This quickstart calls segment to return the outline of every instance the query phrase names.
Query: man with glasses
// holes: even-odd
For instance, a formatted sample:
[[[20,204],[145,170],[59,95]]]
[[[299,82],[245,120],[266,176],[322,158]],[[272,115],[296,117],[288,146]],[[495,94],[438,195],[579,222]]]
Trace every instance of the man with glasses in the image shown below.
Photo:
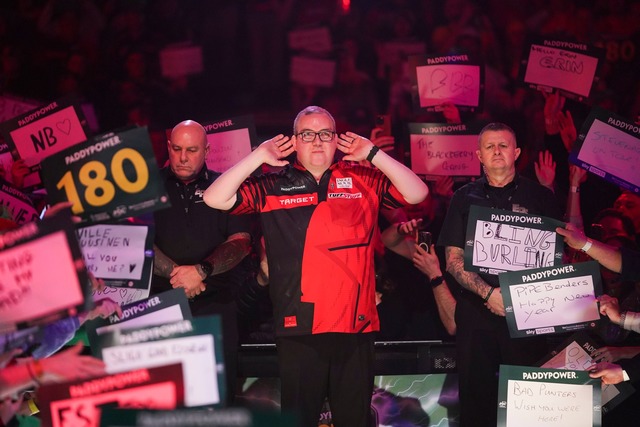
[[[369,140],[349,131],[337,136],[333,116],[323,108],[311,106],[302,110],[295,119],[292,136],[279,135],[265,142],[221,176],[205,191],[204,200],[209,206],[236,214],[259,213],[265,239],[269,271],[270,294],[273,304],[281,383],[281,404],[284,411],[297,411],[301,416],[300,425],[317,425],[325,396],[329,398],[334,426],[365,426],[369,417],[373,380],[373,332],[380,330],[375,301],[375,280],[372,242],[380,208],[395,208],[420,202],[427,196],[428,188],[412,171],[379,149]],[[246,179],[264,163],[285,169],[279,172]],[[337,149],[346,155],[341,162],[333,162]],[[354,163],[365,159],[375,165],[375,169]],[[285,158],[295,152],[297,158],[292,166]]]

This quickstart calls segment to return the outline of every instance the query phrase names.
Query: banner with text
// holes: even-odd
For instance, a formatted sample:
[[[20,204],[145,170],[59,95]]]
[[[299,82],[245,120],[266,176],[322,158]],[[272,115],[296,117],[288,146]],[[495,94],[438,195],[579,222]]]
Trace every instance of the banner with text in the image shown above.
[[[589,98],[592,88],[598,79],[597,75],[604,59],[604,49],[578,42],[542,39],[530,43],[528,57],[522,61],[520,69],[520,80],[526,85],[537,90],[548,92],[558,89],[562,95],[575,99],[582,102]]]
[[[635,123],[616,114],[597,107],[594,107],[584,122],[572,151],[568,157],[571,162],[612,183],[640,195],[640,125]]]
[[[461,55],[435,56],[409,56],[409,67],[411,71],[412,95],[414,111],[419,112],[441,111],[443,103],[448,101],[454,104],[462,111],[482,112],[484,92],[484,64],[470,59],[465,53]]]
[[[514,271],[558,265],[562,263],[563,239],[558,236],[555,229],[565,224],[552,218],[510,211],[494,209],[472,205],[470,210],[466,234],[466,242],[464,252],[464,266],[467,271],[496,275],[505,271]]]
[[[595,328],[600,319],[600,315],[596,298],[602,294],[601,272],[597,262],[587,262],[535,269],[522,270],[515,272],[506,272],[499,274],[500,287],[503,299],[510,336],[514,338],[546,334],[555,334],[591,328]]]
[[[586,371],[560,370],[518,366],[501,365],[499,372],[499,383],[497,412],[498,416],[497,427],[512,427],[569,426],[600,427],[602,422],[600,379],[591,379]]]
[[[417,175],[425,175],[428,180],[434,180],[441,176],[467,177],[472,176],[480,176],[480,163],[476,153],[479,129],[474,126],[465,124],[409,123],[410,137],[411,168]]]
[[[207,135],[207,141],[209,145],[209,150],[206,157],[206,163],[208,168],[217,172],[224,172],[251,153],[252,146],[258,143],[255,128],[254,120],[251,115],[223,119],[203,124]]]
[[[121,318],[115,313],[107,318],[97,318],[87,322],[85,328],[90,345],[95,356],[99,358],[98,344],[98,336],[104,333],[120,330],[153,326],[178,322],[182,320],[191,320],[192,316],[186,295],[182,287],[157,294],[147,299],[121,306],[123,314]]]
[[[171,206],[163,184],[146,127],[136,127],[128,130],[100,135],[84,143],[58,153],[44,160],[41,174],[48,193],[50,203],[69,201],[73,203],[72,211],[84,221],[95,223],[110,221],[142,214]]]
[[[579,331],[572,335],[562,343],[547,357],[539,363],[539,366],[546,368],[576,370],[586,371],[592,365],[597,362],[591,358],[591,354],[597,349],[601,347],[601,343],[589,334],[584,331]],[[615,385],[602,383],[601,399],[602,403],[602,413],[605,414],[613,409],[628,397],[635,392],[635,389],[628,380]]]
[[[83,426],[90,427],[99,427],[101,408],[140,408],[164,410],[174,409],[183,405],[184,399],[183,368],[181,364],[143,369],[85,380],[41,386],[37,390],[38,403],[42,426],[69,427]]]
[[[41,222],[30,222],[17,229],[5,232],[0,237],[0,315],[0,332],[31,326],[45,321],[49,322],[65,316],[73,315],[91,308],[89,280],[75,235],[73,223],[69,214],[62,212]]]
[[[34,221],[39,220],[39,215],[32,203],[30,198],[22,191],[10,183],[1,178],[0,179],[0,204],[10,215],[12,220],[20,225]]]
[[[223,345],[220,316],[196,318],[157,326],[113,331],[98,335],[95,343],[92,347],[105,363],[108,372],[113,373],[179,362],[183,365],[185,392],[185,406],[218,406],[223,403],[226,390],[224,379],[224,365],[222,349]]]
[[[0,124],[0,130],[11,150],[14,158],[22,158],[31,172],[25,176],[24,185],[25,190],[29,191],[43,187],[38,172],[41,168],[41,162],[48,157],[75,145],[87,140],[90,131],[88,123],[79,104],[76,105],[75,100],[71,98],[65,98],[36,108],[11,119]]]
[[[106,285],[114,287],[122,287],[142,289],[147,289],[150,280],[153,260],[153,249],[154,231],[152,226],[125,222],[117,224],[100,224],[77,229],[77,236],[88,271],[98,278],[104,279]]]

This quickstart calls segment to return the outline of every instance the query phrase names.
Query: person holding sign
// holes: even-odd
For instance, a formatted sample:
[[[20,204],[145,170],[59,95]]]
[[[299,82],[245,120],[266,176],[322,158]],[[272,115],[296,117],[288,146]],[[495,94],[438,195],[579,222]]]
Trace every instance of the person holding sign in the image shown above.
[[[543,186],[516,173],[515,163],[521,151],[517,146],[515,132],[508,126],[501,123],[490,123],[479,133],[477,155],[483,167],[485,176],[458,189],[453,196],[438,241],[438,246],[445,246],[447,270],[464,289],[458,299],[455,316],[457,327],[457,366],[459,374],[460,427],[495,426],[497,418],[496,407],[498,392],[497,372],[500,364],[532,365],[546,353],[546,343],[540,338],[525,338],[511,339],[505,317],[505,311],[497,274],[479,273],[464,270],[464,251],[469,213],[472,205],[557,218],[562,217],[552,192]]]
[[[373,354],[374,332],[379,330],[379,320],[376,308],[372,237],[376,231],[379,209],[419,203],[426,198],[429,189],[412,171],[382,151],[369,140],[352,132],[337,135],[334,117],[322,107],[310,106],[300,111],[294,121],[293,136],[279,135],[265,142],[217,179],[205,192],[204,200],[209,206],[236,214],[259,213],[267,251],[270,293],[273,305],[282,392],[281,401],[283,410],[300,412],[300,425],[317,425],[324,399],[328,395],[335,427],[368,425],[373,384]],[[245,180],[263,164],[286,168],[282,171]],[[372,163],[376,169],[351,163],[365,159]],[[343,161],[333,162],[336,149],[345,154]],[[295,152],[297,158],[293,166],[284,158]]]
[[[242,280],[237,269],[233,270],[250,251],[249,223],[246,218],[231,216],[219,210],[208,208],[203,202],[203,192],[220,175],[206,168],[205,159],[209,149],[205,130],[198,122],[187,120],[175,125],[168,142],[169,164],[161,172],[171,204],[171,208],[154,211],[155,231],[153,276],[151,290],[152,295],[174,288],[183,288],[190,300],[189,304],[193,316],[222,314],[225,351],[225,365],[227,370],[228,396],[233,399],[235,380],[235,361],[238,338],[235,297],[235,290]]]

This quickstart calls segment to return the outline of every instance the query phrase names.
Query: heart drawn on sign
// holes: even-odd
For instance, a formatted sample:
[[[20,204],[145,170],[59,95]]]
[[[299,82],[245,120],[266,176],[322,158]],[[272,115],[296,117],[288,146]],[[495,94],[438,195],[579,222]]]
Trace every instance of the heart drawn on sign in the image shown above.
[[[121,298],[122,298],[126,297],[128,290],[125,288],[121,288],[119,291]]]
[[[69,135],[69,134],[71,130],[71,122],[68,118],[64,120],[56,123],[56,125],[57,129],[67,135]]]

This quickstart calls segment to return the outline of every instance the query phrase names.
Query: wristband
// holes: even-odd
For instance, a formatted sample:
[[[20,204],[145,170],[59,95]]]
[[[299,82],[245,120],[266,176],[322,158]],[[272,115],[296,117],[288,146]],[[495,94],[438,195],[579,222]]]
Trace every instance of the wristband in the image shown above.
[[[444,281],[444,277],[441,275],[440,275],[433,278],[429,281],[430,286],[433,288],[435,288],[442,284]]]
[[[493,287],[491,287],[487,294],[483,299],[484,300],[482,301],[486,303],[489,299],[495,288]]]
[[[372,162],[373,159],[380,149],[379,148],[379,147],[374,145],[371,149],[367,157],[366,158],[367,161]]]
[[[592,241],[589,239],[587,239],[586,243],[584,245],[580,250],[585,253],[592,247]]]
[[[570,189],[571,192],[574,193],[579,193],[580,191],[580,187],[578,186],[571,186]]]

